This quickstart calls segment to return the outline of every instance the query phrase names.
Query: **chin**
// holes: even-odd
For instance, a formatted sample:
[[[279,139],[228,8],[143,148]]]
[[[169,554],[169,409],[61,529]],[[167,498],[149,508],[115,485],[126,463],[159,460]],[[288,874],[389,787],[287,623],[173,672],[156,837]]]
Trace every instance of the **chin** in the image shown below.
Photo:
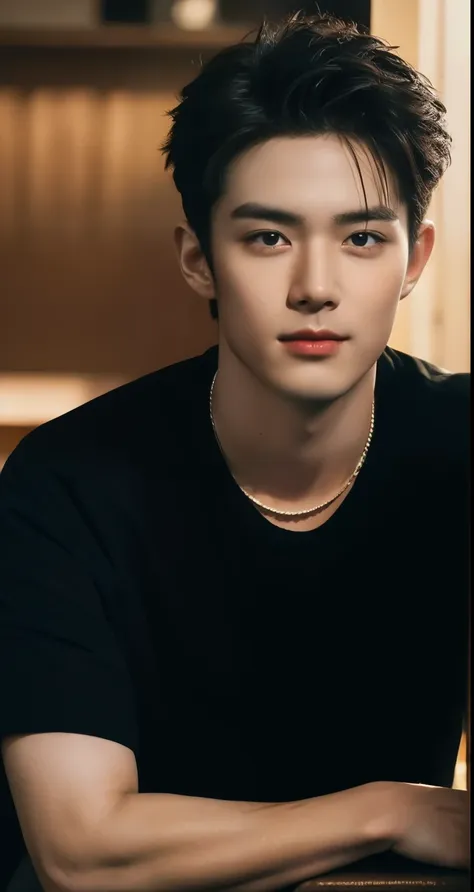
[[[350,385],[344,387],[341,383],[328,383],[317,385],[313,382],[306,385],[298,384],[293,384],[289,382],[280,382],[278,387],[276,388],[281,395],[288,399],[310,403],[318,404],[331,402],[344,395],[347,391],[351,389]]]
[[[367,366],[366,362],[358,364],[335,362],[331,359],[301,364],[294,368],[273,367],[271,387],[286,398],[317,403],[325,403],[334,401],[359,388],[368,377],[370,378],[374,369],[375,361]]]
[[[271,387],[286,398],[315,402],[323,402],[332,401],[345,394],[355,383],[352,377],[344,376],[334,370],[325,369],[322,375],[323,369],[298,369],[298,374],[282,374],[282,370],[272,378]]]

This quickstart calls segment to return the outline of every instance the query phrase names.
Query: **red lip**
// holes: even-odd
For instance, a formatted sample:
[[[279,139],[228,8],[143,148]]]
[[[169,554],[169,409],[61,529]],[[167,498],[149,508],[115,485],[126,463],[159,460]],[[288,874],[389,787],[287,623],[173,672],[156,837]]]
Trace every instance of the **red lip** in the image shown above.
[[[330,330],[322,329],[316,331],[309,329],[304,329],[288,334],[281,335],[279,339],[281,341],[311,341],[315,342],[320,341],[342,341],[347,339]]]

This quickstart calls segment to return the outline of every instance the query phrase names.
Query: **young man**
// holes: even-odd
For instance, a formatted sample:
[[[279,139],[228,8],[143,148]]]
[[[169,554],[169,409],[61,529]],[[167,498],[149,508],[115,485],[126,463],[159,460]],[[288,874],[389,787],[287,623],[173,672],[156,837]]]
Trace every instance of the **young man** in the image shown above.
[[[328,18],[295,18],[217,56],[183,92],[165,149],[187,218],[175,235],[183,276],[219,315],[219,345],[203,355],[144,377],[37,429],[16,448],[1,476],[1,733],[6,770],[26,845],[45,890],[238,890],[253,892],[278,889],[386,850],[427,863],[462,868],[468,865],[467,793],[451,789],[466,700],[467,660],[467,375],[451,374],[387,347],[398,303],[412,291],[431,253],[434,229],[424,218],[430,197],[450,159],[443,107],[426,80],[377,39]]]

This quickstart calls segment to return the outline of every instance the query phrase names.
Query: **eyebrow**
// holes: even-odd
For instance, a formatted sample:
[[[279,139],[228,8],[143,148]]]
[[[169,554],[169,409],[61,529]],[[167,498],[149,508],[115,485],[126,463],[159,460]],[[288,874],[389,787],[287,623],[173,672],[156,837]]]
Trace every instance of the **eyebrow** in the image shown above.
[[[281,209],[251,202],[247,202],[235,208],[230,215],[232,219],[246,219],[263,220],[283,225],[298,226],[304,225],[306,219],[301,215]],[[333,223],[337,226],[362,223],[369,221],[392,222],[399,219],[394,210],[386,206],[378,205],[366,209],[362,208],[337,214],[333,218]]]

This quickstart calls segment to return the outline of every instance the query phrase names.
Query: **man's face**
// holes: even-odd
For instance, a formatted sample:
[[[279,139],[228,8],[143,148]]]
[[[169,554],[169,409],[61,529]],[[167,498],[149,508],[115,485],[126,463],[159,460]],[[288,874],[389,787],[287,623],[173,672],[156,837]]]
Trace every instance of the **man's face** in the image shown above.
[[[387,345],[399,300],[411,289],[428,258],[432,244],[432,226],[409,258],[407,209],[396,199],[396,188],[390,188],[390,215],[381,194],[380,183],[369,155],[356,148],[366,192],[367,206],[375,211],[368,222],[360,177],[350,151],[335,135],[275,138],[244,153],[229,167],[225,192],[213,210],[211,247],[219,308],[219,342],[221,355],[230,352],[232,361],[244,366],[264,384],[289,397],[308,399],[332,399],[350,390],[373,366]],[[290,343],[284,339],[301,329],[316,332],[326,328],[344,339],[335,344],[323,346]]]

